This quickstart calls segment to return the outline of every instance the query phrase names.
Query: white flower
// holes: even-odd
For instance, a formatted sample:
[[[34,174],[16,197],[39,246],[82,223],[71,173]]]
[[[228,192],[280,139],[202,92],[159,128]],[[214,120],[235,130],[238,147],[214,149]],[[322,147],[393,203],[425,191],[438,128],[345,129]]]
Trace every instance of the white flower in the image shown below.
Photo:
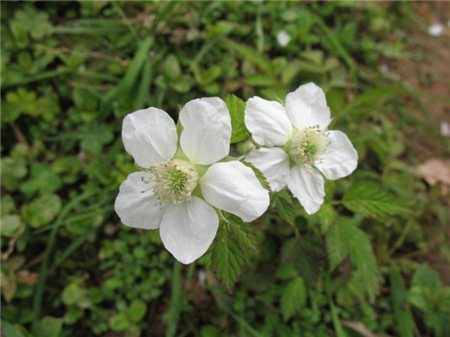
[[[444,121],[442,121],[440,127],[440,132],[442,136],[446,137],[450,137],[450,124],[448,122]]]
[[[348,175],[354,171],[357,165],[357,153],[347,136],[339,131],[328,131],[327,127],[330,122],[330,110],[327,105],[324,92],[315,83],[309,83],[299,87],[296,91],[288,94],[285,100],[285,106],[275,101],[269,101],[256,96],[247,101],[245,111],[245,123],[255,142],[261,146],[249,153],[246,159],[260,170],[265,176],[272,190],[279,191],[287,185],[289,189],[300,202],[308,214],[313,214],[319,209],[324,199],[324,179],[322,175],[331,180],[339,179]]]
[[[278,44],[282,47],[286,47],[289,43],[291,39],[291,37],[286,31],[282,30],[277,33],[276,37]]]
[[[438,23],[435,23],[430,26],[429,26],[428,30],[428,34],[431,36],[437,37],[442,35],[444,31],[444,27],[442,24]]]
[[[122,137],[125,149],[133,158],[142,171],[131,173],[121,185],[119,193],[115,201],[115,210],[123,223],[131,227],[146,229],[160,229],[160,236],[165,247],[176,259],[185,264],[193,262],[205,253],[215,237],[218,228],[219,218],[214,207],[221,209],[236,215],[245,221],[251,221],[263,214],[269,205],[268,191],[263,188],[250,168],[238,161],[216,162],[228,155],[231,132],[231,124],[229,112],[224,102],[216,97],[191,100],[180,111],[179,121],[182,127],[179,149],[178,144],[177,128],[170,116],[162,110],[153,107],[128,114],[123,120]]]

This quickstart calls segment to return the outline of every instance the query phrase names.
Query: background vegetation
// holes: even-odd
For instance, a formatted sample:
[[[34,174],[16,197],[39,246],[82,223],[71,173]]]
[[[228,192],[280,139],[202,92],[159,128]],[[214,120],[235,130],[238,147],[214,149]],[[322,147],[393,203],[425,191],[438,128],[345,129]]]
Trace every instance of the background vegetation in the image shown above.
[[[450,336],[449,240],[448,185],[436,184],[415,167],[430,158],[449,156],[449,139],[441,135],[438,127],[448,111],[449,96],[434,88],[440,69],[448,69],[448,58],[439,56],[449,45],[426,34],[428,4],[336,2],[323,3],[265,2],[1,2],[2,78],[1,171],[2,337],[115,336],[283,336],[366,336]],[[359,151],[359,168],[351,177],[327,184],[327,201],[315,216],[307,216],[286,190],[273,195],[271,211],[248,226],[233,219],[221,229],[210,252],[193,265],[181,267],[163,248],[157,231],[138,231],[121,225],[112,207],[120,183],[135,168],[131,157],[124,151],[120,137],[121,121],[125,114],[146,106],[162,107],[176,119],[179,107],[192,98],[215,95],[226,97],[233,116],[235,153],[245,151],[247,135],[242,123],[242,101],[256,94],[271,99],[284,98],[286,93],[311,80],[323,87],[334,116],[332,127],[345,131]],[[284,47],[276,39],[281,30],[290,36],[290,42]],[[439,41],[428,48],[418,43],[432,39]],[[449,5],[441,4],[440,15],[448,14]]]

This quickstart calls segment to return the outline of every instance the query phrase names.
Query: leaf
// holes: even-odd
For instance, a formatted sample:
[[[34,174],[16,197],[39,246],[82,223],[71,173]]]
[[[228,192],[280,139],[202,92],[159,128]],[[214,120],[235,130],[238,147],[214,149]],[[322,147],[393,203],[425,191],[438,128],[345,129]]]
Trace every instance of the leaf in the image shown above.
[[[79,282],[72,282],[65,288],[62,294],[61,298],[63,302],[66,306],[70,306],[75,304],[84,299],[85,299],[86,295],[86,289],[79,284]]]
[[[380,108],[387,101],[393,98],[397,97],[401,94],[406,92],[402,88],[388,87],[380,87],[371,89],[364,92],[355,98],[339,115],[335,117],[333,121],[333,125],[335,125],[343,118],[350,118],[354,121],[362,120],[369,116],[373,112]]]
[[[339,225],[334,225],[327,233],[326,238],[328,258],[329,258],[330,271],[333,271],[345,258],[349,253],[348,243],[344,233],[343,232],[343,228]]]
[[[306,291],[306,287],[303,279],[299,277],[295,277],[283,290],[281,300],[281,310],[283,315],[283,319],[286,321],[294,315],[294,314],[299,312],[301,308],[305,305],[307,292]]]
[[[338,216],[333,206],[327,203],[322,204],[322,205],[317,213],[317,217],[320,225],[321,225],[322,231],[324,233],[335,223]]]
[[[246,60],[257,67],[261,70],[266,74],[273,77],[273,68],[271,64],[269,59],[262,54],[256,51],[256,49],[242,44],[237,43],[231,40],[227,40],[227,45],[236,51]]]
[[[57,195],[53,194],[49,194],[38,198],[29,204],[23,206],[22,211],[23,219],[29,223],[33,227],[37,228],[49,223],[54,219],[59,212],[61,208],[62,204],[61,198]]]
[[[246,77],[245,82],[248,86],[252,86],[256,87],[260,86],[261,87],[267,87],[276,86],[279,84],[279,80],[276,79],[268,76],[262,75],[252,75]]]
[[[237,218],[235,217],[229,217],[229,224],[224,224],[220,226],[217,236],[214,242],[212,257],[213,266],[219,279],[222,280],[230,292],[237,280],[244,266],[250,263],[250,258],[256,250],[254,235],[249,226]]]
[[[424,316],[424,321],[427,326],[434,331],[433,336],[440,337],[448,336],[448,328],[450,325],[450,287],[446,287],[443,285],[438,273],[429,266],[425,264],[418,268],[414,274],[407,297],[410,304],[421,310]]]
[[[353,67],[353,59],[336,34],[334,30],[330,29],[322,19],[317,15],[309,12],[315,22],[323,32],[325,36],[323,41],[327,41],[330,48],[332,52],[343,59],[347,65],[351,68]]]
[[[62,320],[54,317],[48,316],[46,316],[34,326],[33,331],[34,335],[36,336],[55,337],[59,337],[61,333],[62,325]]]
[[[282,191],[275,194],[272,205],[276,210],[281,219],[285,221],[290,224],[294,225],[295,223],[296,211],[289,194],[284,191]]]
[[[2,320],[1,323],[1,331],[2,337],[25,337],[25,336],[20,329],[16,326],[6,321]]]
[[[348,189],[343,198],[343,202],[344,206],[354,212],[360,213],[368,217],[380,217],[409,212],[397,199],[383,190],[377,185],[373,183],[360,183],[352,186]]]
[[[20,217],[17,215],[8,215],[1,218],[0,229],[1,227],[1,236],[9,237],[13,237],[16,234],[20,227],[21,221],[20,222]]]
[[[323,251],[324,244],[321,238],[313,235],[309,235],[298,238],[294,238],[286,241],[282,248],[282,261],[286,263],[292,263],[292,264],[302,278],[310,285],[314,285],[318,279],[325,263],[326,256]]]
[[[427,264],[423,264],[416,270],[413,276],[412,281],[412,286],[426,287],[431,289],[435,289],[442,286],[442,282],[440,278],[438,273]]]
[[[125,92],[129,92],[134,86],[137,82],[138,77],[140,74],[145,62],[148,57],[148,53],[150,49],[153,44],[153,37],[149,36],[141,41],[133,59],[124,77],[119,84],[105,95],[104,96],[104,102],[111,102],[115,98],[119,96]]]
[[[40,192],[43,194],[52,193],[60,189],[62,185],[61,179],[58,175],[53,172],[50,166],[39,163],[37,163],[32,166],[31,178],[21,185],[20,190],[28,197],[32,196],[38,192]]]
[[[300,71],[302,66],[301,62],[297,60],[296,60],[287,64],[284,68],[281,75],[281,81],[285,86],[289,85],[293,81]]]
[[[170,79],[172,80],[176,80],[181,74],[181,68],[177,58],[175,55],[172,54],[167,56],[164,62],[163,67],[163,71],[166,76]]]
[[[351,285],[358,294],[362,294],[366,291],[372,301],[378,293],[378,270],[375,258],[373,254],[372,247],[369,239],[365,233],[355,225],[353,219],[344,219],[340,223],[332,227],[327,234],[327,249],[330,262],[330,266],[332,270],[349,254],[352,264],[356,270],[351,281]]]
[[[246,162],[243,162],[244,165],[252,169],[255,175],[262,187],[268,190],[270,190],[270,186],[267,180],[262,172],[252,164],[248,162],[244,161]]]
[[[391,294],[394,312],[394,317],[396,321],[396,329],[399,337],[414,337],[413,331],[414,323],[411,311],[408,305],[407,298],[408,294],[404,283],[398,268],[395,264],[392,264],[390,270],[390,280]]]
[[[96,125],[92,124],[86,127],[82,135],[80,145],[82,149],[94,155],[99,155],[102,151],[103,146],[113,140],[114,136],[113,130],[111,126],[107,124],[100,124]]]
[[[2,266],[1,275],[1,287],[2,293],[5,299],[9,302],[13,299],[17,289],[17,280],[16,275],[12,269],[7,267],[8,266]]]
[[[129,318],[126,314],[126,312],[121,312],[117,314],[112,316],[109,321],[110,328],[114,331],[123,331],[129,328],[132,324],[132,323]]]
[[[140,322],[143,318],[147,310],[147,306],[146,306],[145,302],[142,301],[137,299],[133,301],[128,309],[127,309],[126,313],[131,322]]]
[[[247,139],[249,136],[248,132],[245,126],[244,119],[245,102],[238,97],[234,95],[229,95],[225,100],[227,106],[230,112],[232,128],[231,142],[232,144]]]

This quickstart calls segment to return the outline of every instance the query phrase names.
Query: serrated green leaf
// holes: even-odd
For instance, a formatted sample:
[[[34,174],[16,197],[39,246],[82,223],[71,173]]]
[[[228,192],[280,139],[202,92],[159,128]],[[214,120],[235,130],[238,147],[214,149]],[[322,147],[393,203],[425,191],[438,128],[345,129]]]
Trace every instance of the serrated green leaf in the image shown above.
[[[438,273],[427,264],[423,264],[416,270],[413,276],[412,281],[412,286],[427,287],[433,289],[435,289],[442,286],[442,282],[440,278]]]
[[[235,217],[231,217],[228,224],[221,225],[215,240],[212,255],[213,266],[219,279],[223,281],[226,286],[230,291],[237,280],[244,266],[250,264],[250,259],[256,248],[254,235],[247,224]]]
[[[285,321],[292,317],[296,313],[303,307],[306,301],[306,297],[307,293],[306,290],[306,286],[302,278],[296,276],[283,290],[281,298],[281,307],[283,318]]]
[[[329,260],[330,270],[333,271],[344,259],[349,253],[348,244],[341,227],[339,225],[335,225],[327,232],[326,239],[328,256]]]
[[[282,261],[286,263],[292,263],[292,264],[302,278],[310,285],[314,285],[317,281],[326,259],[323,249],[324,244],[321,238],[313,235],[308,235],[301,237],[291,239],[285,242],[282,248]]]
[[[388,100],[398,96],[405,93],[404,89],[392,87],[382,87],[380,88],[375,88],[368,90],[364,92],[358,96],[337,116],[333,122],[336,123],[343,117],[349,117],[355,120],[361,120],[369,116],[372,112],[376,110],[384,104]]]
[[[296,214],[294,206],[290,197],[288,193],[284,191],[281,191],[274,196],[273,201],[273,206],[282,220],[283,220],[290,224],[295,224],[295,220]]]
[[[373,183],[360,183],[352,186],[348,189],[343,198],[343,205],[354,212],[360,213],[368,217],[374,217],[379,216],[379,217],[399,214],[409,212],[406,208],[400,204],[398,200],[393,196],[387,193],[378,186]]]
[[[252,169],[256,177],[260,183],[265,189],[270,190],[270,186],[265,177],[263,173],[257,168],[252,164],[248,162],[244,162],[242,163]]]
[[[235,143],[247,139],[249,136],[248,132],[245,126],[244,119],[245,102],[238,97],[234,95],[229,95],[225,100],[230,113],[231,118],[232,130],[231,143]]]
[[[371,300],[378,294],[378,270],[375,258],[372,250],[372,246],[368,237],[364,232],[355,225],[353,219],[345,219],[330,229],[327,234],[327,249],[331,268],[333,269],[349,254],[355,270],[350,286],[359,294],[366,292]]]

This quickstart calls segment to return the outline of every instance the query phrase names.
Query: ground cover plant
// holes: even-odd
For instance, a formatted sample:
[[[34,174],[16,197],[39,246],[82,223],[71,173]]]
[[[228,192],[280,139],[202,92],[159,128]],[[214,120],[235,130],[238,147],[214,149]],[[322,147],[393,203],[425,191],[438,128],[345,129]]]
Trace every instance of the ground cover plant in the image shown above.
[[[448,175],[444,160],[449,154],[448,132],[440,123],[448,112],[448,76],[443,87],[435,87],[447,72],[448,41],[426,34],[430,18],[449,16],[449,6],[405,3],[313,2],[80,2],[1,2],[1,243],[2,337],[113,336],[338,336],[450,336],[450,324]],[[182,105],[197,97],[220,96],[231,113],[231,156],[240,157],[250,150],[250,133],[244,122],[245,101],[256,95],[269,100],[283,100],[289,92],[310,81],[318,84],[325,92],[333,117],[329,128],[346,132],[358,152],[358,168],[351,176],[335,181],[327,180],[325,203],[310,216],[286,188],[270,194],[270,207],[264,215],[250,223],[225,213],[211,248],[193,264],[181,265],[164,249],[158,232],[133,229],[122,225],[113,207],[120,183],[136,168],[133,159],[125,152],[120,134],[124,115],[149,106],[164,108],[176,122]],[[262,175],[257,174],[262,185],[269,187]]]

